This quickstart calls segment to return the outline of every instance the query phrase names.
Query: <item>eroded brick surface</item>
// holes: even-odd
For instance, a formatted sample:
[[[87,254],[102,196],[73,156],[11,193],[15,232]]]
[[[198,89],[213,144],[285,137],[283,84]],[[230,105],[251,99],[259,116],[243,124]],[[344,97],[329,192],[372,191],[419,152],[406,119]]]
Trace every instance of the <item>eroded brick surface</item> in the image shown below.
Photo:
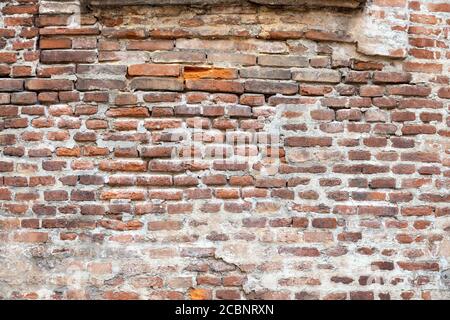
[[[0,2],[0,298],[32,299],[449,299],[449,288],[441,279],[441,272],[449,268],[449,175],[449,35],[450,7],[442,0],[372,0],[357,10],[300,9],[259,6],[253,1],[235,5],[184,6],[96,7],[80,14],[79,1],[10,0]],[[364,1],[340,1],[353,8]]]

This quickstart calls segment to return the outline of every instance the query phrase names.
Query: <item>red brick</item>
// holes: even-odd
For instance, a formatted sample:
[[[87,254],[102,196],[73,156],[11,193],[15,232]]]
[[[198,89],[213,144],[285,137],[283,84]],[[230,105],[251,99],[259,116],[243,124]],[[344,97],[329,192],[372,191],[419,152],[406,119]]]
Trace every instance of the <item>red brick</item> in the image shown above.
[[[326,137],[321,138],[317,137],[290,137],[285,139],[285,143],[289,146],[296,147],[312,147],[317,146],[324,147],[331,146],[332,144],[332,138]]]
[[[442,266],[423,248],[443,242],[448,225],[441,223],[450,215],[448,185],[450,160],[448,156],[450,80],[447,74],[449,23],[446,1],[402,0],[372,0],[373,11],[336,8],[344,2],[331,0],[333,7],[323,15],[329,23],[320,30],[313,26],[314,10],[296,10],[283,5],[258,9],[258,5],[191,8],[176,6],[137,7],[120,10],[97,7],[77,15],[72,4],[29,0],[12,0],[0,5],[5,24],[0,30],[0,213],[0,239],[11,265],[29,265],[33,257],[33,272],[49,279],[58,288],[72,282],[42,263],[50,255],[70,255],[77,264],[65,265],[91,273],[90,286],[96,290],[47,290],[38,276],[32,284],[19,272],[5,283],[8,299],[280,299],[429,299],[443,296],[430,279],[439,279]],[[341,22],[356,13],[359,17],[350,21],[354,30],[368,15],[374,22],[371,44],[364,29],[358,36],[340,29]],[[95,257],[83,248],[101,248],[113,259]],[[340,258],[351,262],[343,269]],[[256,291],[246,292],[248,282]],[[405,275],[425,273],[409,279]],[[270,289],[265,278],[273,278]],[[355,270],[353,261],[362,261]]]
[[[128,67],[128,74],[131,76],[153,76],[160,77],[171,76],[176,77],[180,75],[180,66],[178,65],[151,64],[139,64],[137,65],[132,65]]]
[[[31,232],[27,232],[15,233],[13,236],[14,241],[18,242],[33,243],[44,243],[48,241],[49,237],[48,238],[48,233],[40,232],[33,232],[29,231]]]
[[[436,127],[431,125],[427,125],[423,124],[425,125],[403,125],[402,130],[403,135],[408,135],[427,134],[435,134],[436,132]]]
[[[174,42],[170,40],[132,40],[134,41],[129,41],[127,44],[127,49],[130,50],[156,51],[159,50],[169,50],[173,49],[174,45]],[[101,50],[105,50],[104,46]]]
[[[94,63],[97,58],[97,53],[94,51],[78,50],[80,51],[74,50],[69,50],[65,51],[61,50],[42,50],[40,58],[42,63],[50,64],[65,63]]]
[[[245,94],[240,97],[240,103],[244,105],[255,106],[260,106],[264,104],[265,102],[265,98],[263,95],[255,94]]]
[[[217,68],[195,67],[189,66],[185,66],[183,71],[183,75],[185,79],[237,79],[237,69]]]
[[[183,224],[179,221],[150,221],[148,225],[148,229],[152,231],[169,230],[179,230],[182,228]]]
[[[402,86],[396,86],[388,87],[387,92],[392,95],[415,96],[427,96],[431,93],[431,89],[430,87],[420,86],[415,86],[406,85]]]
[[[213,92],[223,92],[242,93],[244,90],[244,85],[241,83],[236,81],[218,80],[200,79],[196,80],[190,79],[186,81],[186,88],[190,90],[195,90]]]
[[[122,117],[145,118],[150,116],[149,110],[145,107],[121,107],[117,108],[111,108],[107,111],[106,115],[113,118]]]
[[[308,30],[309,31],[305,32],[305,38],[312,40],[324,41],[345,42],[350,42],[352,41],[350,37],[350,36],[336,32],[330,32],[319,30]]]

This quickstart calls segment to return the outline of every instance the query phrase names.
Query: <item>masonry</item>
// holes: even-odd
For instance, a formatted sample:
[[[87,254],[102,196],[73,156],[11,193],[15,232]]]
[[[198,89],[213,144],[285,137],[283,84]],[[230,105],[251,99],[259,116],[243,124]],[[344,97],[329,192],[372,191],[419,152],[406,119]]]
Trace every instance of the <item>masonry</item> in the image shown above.
[[[450,225],[450,146],[449,113],[450,4],[444,0],[153,1],[81,1],[2,0],[0,8],[0,298],[13,299],[449,299]]]

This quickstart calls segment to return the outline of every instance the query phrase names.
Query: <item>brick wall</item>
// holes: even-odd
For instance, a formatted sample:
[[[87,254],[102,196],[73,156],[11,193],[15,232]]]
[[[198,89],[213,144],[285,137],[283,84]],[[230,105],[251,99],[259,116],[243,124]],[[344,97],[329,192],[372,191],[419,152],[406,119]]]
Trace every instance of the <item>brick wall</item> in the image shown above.
[[[0,0],[0,298],[22,299],[427,299],[450,298],[449,287],[443,276],[450,260],[449,178],[450,174],[449,59],[450,4],[444,0],[369,0],[362,8],[352,9],[259,6],[248,2],[240,5],[101,7],[80,10],[79,1]]]

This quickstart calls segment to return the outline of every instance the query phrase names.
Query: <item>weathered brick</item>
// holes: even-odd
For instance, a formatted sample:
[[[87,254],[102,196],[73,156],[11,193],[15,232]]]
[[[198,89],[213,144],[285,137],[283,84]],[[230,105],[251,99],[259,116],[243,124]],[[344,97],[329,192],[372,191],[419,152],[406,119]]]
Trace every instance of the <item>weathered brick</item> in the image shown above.
[[[296,94],[298,91],[298,85],[294,83],[288,82],[265,81],[259,80],[247,80],[245,83],[245,92],[251,92],[267,94],[274,94],[279,93],[289,95]]]
[[[136,65],[132,65],[128,67],[128,74],[131,76],[145,76],[160,77],[171,76],[176,77],[180,75],[180,66],[178,65],[151,64],[138,64]]]
[[[183,70],[183,75],[185,79],[236,79],[238,74],[238,70],[229,68],[213,68],[203,67],[185,66]]]
[[[86,75],[100,75],[98,74],[109,76],[125,76],[127,70],[127,66],[123,65],[105,64],[78,64],[76,70],[77,74]]]
[[[264,79],[287,80],[291,80],[291,71],[288,69],[271,68],[267,67],[263,68],[257,67],[251,67],[245,68],[240,69],[239,73],[242,78]]]
[[[21,91],[23,90],[24,82],[23,80],[7,79],[0,79],[0,92],[8,92]]]
[[[305,37],[308,39],[321,41],[325,41],[346,42],[352,42],[352,40],[350,36],[339,32],[331,32],[320,30],[316,30],[312,29],[305,32]]]
[[[296,147],[312,147],[317,146],[324,147],[331,146],[332,144],[332,138],[328,137],[289,137],[285,139],[285,143],[289,146]]]
[[[256,65],[257,58],[255,55],[247,54],[241,54],[221,53],[209,53],[207,59],[209,63],[220,63],[224,61],[232,65],[240,65],[245,66],[252,65]]]
[[[157,90],[178,91],[183,91],[184,87],[183,81],[178,79],[164,78],[148,78],[145,77],[141,78],[137,78],[133,79],[130,83],[130,88],[134,90]]]
[[[147,162],[141,161],[114,161],[114,162],[104,160],[106,161],[101,161],[99,165],[99,169],[103,171],[122,171],[141,172],[145,172],[147,169]]]
[[[408,108],[422,108],[439,109],[443,107],[443,106],[442,102],[428,99],[424,98],[411,98],[407,99],[404,99],[400,100],[399,104],[399,108],[403,109]]]
[[[145,118],[150,116],[149,110],[145,107],[117,107],[115,108],[110,108],[106,113],[107,116],[116,118],[117,117],[130,117]]]
[[[73,88],[73,82],[70,80],[66,80],[60,79],[62,80],[40,79],[30,79],[25,81],[25,87],[27,90],[34,91],[65,91],[72,90]]]
[[[0,299],[320,299],[329,300],[438,299],[445,296],[441,273],[448,251],[444,243],[450,217],[448,187],[449,88],[448,69],[448,4],[441,1],[374,0],[363,5],[364,0],[307,0],[311,7],[282,5],[293,1],[256,0],[250,5],[236,5],[235,0],[199,7],[167,5],[114,8],[96,0],[80,16],[76,1],[1,0],[0,61],[0,236],[4,261],[0,278]],[[81,269],[89,280],[88,286],[73,289],[73,278],[58,271]],[[62,266],[59,260],[69,253],[70,257]],[[432,257],[425,247],[435,247]],[[90,249],[102,249],[100,257]],[[352,32],[343,30],[350,24]]]
[[[383,96],[384,92],[385,92],[385,88],[381,86],[369,85],[365,86],[362,86],[360,89],[360,95],[366,97],[372,97]],[[389,92],[390,94],[394,94],[390,91]]]
[[[373,82],[376,83],[409,83],[411,80],[411,74],[407,73],[393,72],[374,72],[373,78]]]
[[[132,40],[127,43],[127,50],[142,50],[147,51],[170,50],[174,48],[174,41],[168,40]]]
[[[104,28],[102,31],[102,35],[107,38],[122,39],[136,39],[145,38],[148,36],[147,35],[144,29],[136,28],[138,29],[128,28]]]
[[[101,90],[112,90],[116,89],[119,90],[123,90],[126,86],[126,84],[124,80],[96,79],[83,79],[79,78],[76,84],[77,91],[78,90],[82,91]]]
[[[48,38],[50,39],[41,39],[40,44],[40,48],[43,49],[70,49],[72,46],[72,40],[68,38],[60,38],[52,39]]]
[[[14,236],[14,241],[18,242],[33,243],[44,243],[48,241],[48,233],[42,232],[23,232],[19,233],[15,233]]]
[[[152,61],[156,63],[202,63],[206,61],[206,55],[204,52],[188,51],[159,51],[161,52],[156,52],[152,54]]]
[[[186,88],[190,90],[195,90],[213,92],[223,92],[242,93],[244,90],[244,86],[241,82],[229,80],[218,80],[200,79],[196,80],[190,79],[186,81]]]
[[[396,86],[388,87],[387,89],[388,93],[392,95],[413,96],[427,96],[431,93],[431,89],[430,87],[422,86],[402,85],[404,86]]]
[[[42,63],[50,64],[67,63],[94,63],[97,59],[97,54],[95,51],[75,50],[42,50],[41,53],[40,59]]]

